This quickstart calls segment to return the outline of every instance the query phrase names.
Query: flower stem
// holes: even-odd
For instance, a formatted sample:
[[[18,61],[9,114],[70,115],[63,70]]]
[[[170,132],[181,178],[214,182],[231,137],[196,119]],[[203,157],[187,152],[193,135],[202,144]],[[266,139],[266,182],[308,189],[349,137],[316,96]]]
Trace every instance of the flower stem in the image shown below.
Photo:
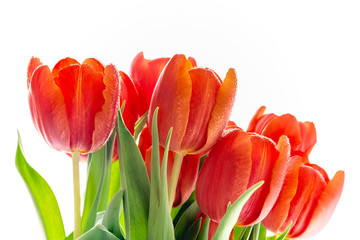
[[[73,180],[74,200],[74,227],[73,238],[74,240],[78,238],[80,236],[81,232],[81,224],[80,203],[80,193],[79,172],[79,159],[80,153],[76,151],[72,153],[73,171]]]
[[[184,155],[180,153],[176,152],[172,171],[168,188],[168,201],[170,210],[172,209],[173,203],[175,198],[176,190],[177,185],[181,168]]]

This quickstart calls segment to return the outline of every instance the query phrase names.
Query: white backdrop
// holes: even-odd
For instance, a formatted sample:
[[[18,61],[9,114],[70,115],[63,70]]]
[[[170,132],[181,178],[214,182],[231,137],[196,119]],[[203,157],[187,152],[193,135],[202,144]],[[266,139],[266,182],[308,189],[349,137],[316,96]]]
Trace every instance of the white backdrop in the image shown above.
[[[291,113],[302,121],[313,121],[317,127],[318,141],[310,157],[311,161],[323,167],[331,178],[337,170],[345,170],[346,177],[344,191],[333,217],[321,233],[313,239],[354,239],[352,233],[357,234],[360,211],[359,184],[360,161],[358,152],[360,128],[360,89],[358,84],[360,77],[360,6],[358,1],[313,1],[240,1],[174,2],[94,1],[1,1],[0,6],[0,102],[1,106],[0,143],[1,156],[0,179],[0,232],[1,239],[41,239],[42,235],[37,216],[29,194],[15,167],[14,160],[17,141],[16,129],[20,130],[27,160],[48,182],[54,191],[59,203],[67,233],[71,232],[73,222],[72,205],[72,180],[71,159],[49,147],[39,135],[32,124],[27,101],[26,76],[27,65],[31,56],[36,56],[52,68],[57,61],[68,56],[81,61],[88,57],[96,57],[105,64],[114,63],[119,70],[128,71],[132,58],[140,51],[144,51],[146,58],[169,57],[178,52],[194,57],[200,66],[212,68],[223,78],[229,67],[236,68],[238,76],[238,88],[236,101],[232,116],[239,126],[245,128],[257,108],[262,105],[267,105],[267,111],[278,114]],[[85,177],[85,164],[82,164],[82,177]]]

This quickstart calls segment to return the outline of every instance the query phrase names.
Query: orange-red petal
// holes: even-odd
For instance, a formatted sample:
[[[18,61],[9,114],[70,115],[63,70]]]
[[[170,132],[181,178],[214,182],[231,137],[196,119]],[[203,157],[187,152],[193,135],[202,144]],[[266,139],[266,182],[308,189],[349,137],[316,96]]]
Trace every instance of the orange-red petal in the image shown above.
[[[151,128],[152,124],[152,120],[153,114],[156,108],[159,107],[158,116],[158,127],[160,144],[164,147],[167,136],[169,130],[172,126],[173,128],[172,136],[170,144],[170,151],[181,151],[181,143],[185,133],[189,115],[191,94],[192,90],[192,83],[188,72],[193,66],[191,62],[186,59],[184,55],[175,55],[168,63],[164,69],[154,90],[154,93],[151,101],[148,121]]]
[[[201,148],[194,152],[194,154],[199,154],[207,152],[216,142],[219,138],[225,128],[230,116],[232,108],[235,98],[237,83],[236,73],[234,69],[230,68],[227,73],[226,76],[217,93],[216,100],[214,107],[212,111],[207,130],[207,138],[205,143]]]
[[[42,63],[39,58],[33,57],[32,57],[29,63],[27,73],[27,87],[29,90],[30,80],[31,82],[31,77],[36,68],[42,65]]]
[[[29,103],[32,117],[34,124],[42,135],[48,144],[58,151],[70,151],[70,134],[69,125],[64,102],[64,98],[60,88],[55,84],[50,70],[48,66],[42,65],[35,69],[32,75],[29,88]]]

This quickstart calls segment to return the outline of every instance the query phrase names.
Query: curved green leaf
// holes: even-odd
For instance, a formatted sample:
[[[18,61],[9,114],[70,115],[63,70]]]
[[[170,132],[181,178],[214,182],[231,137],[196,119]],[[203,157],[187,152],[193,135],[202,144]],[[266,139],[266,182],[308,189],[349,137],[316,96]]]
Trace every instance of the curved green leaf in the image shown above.
[[[42,227],[47,239],[62,240],[66,237],[62,219],[58,204],[53,192],[50,187],[41,175],[34,170],[27,162],[23,154],[22,142],[19,133],[18,135],[18,143],[15,160],[15,164],[29,191],[41,221]]]
[[[113,234],[120,239],[124,239],[121,229],[119,220],[121,212],[122,212],[123,208],[122,202],[123,202],[124,191],[120,190],[117,194],[115,194],[111,201],[109,203],[106,210],[102,221],[102,225],[108,229]]]
[[[183,238],[181,239],[188,240],[196,240],[197,237],[199,233],[201,227],[201,223],[202,219],[201,217],[195,221],[186,231]]]
[[[82,217],[82,233],[86,232],[92,228],[95,225],[97,212],[98,210],[104,180],[106,163],[105,161],[106,155],[106,145],[100,149],[92,154],[91,162],[89,167],[87,183],[85,195],[84,207]]]
[[[251,196],[259,187],[263,185],[264,181],[261,181],[250,188],[235,201],[227,210],[225,214],[219,223],[217,230],[213,238],[213,240],[219,240],[228,239],[233,228],[236,223],[240,213],[242,209],[246,202]]]
[[[211,218],[207,217],[202,227],[201,226],[201,230],[198,237],[198,240],[208,240],[208,236],[210,223],[210,219]]]
[[[113,197],[120,189],[121,188],[120,175],[119,160],[117,160],[111,163],[110,177],[109,186],[108,200],[108,204],[110,201]]]
[[[120,240],[110,232],[103,226],[100,224],[98,224],[88,231],[79,237],[77,240],[101,240]]]
[[[184,234],[188,228],[192,225],[200,211],[196,201],[194,201],[185,211],[181,216],[175,227],[175,238],[178,240],[183,238]]]
[[[124,124],[121,114],[119,112],[116,128],[118,140],[118,146],[121,186],[125,190],[124,201],[125,226],[126,238],[134,240],[141,239],[146,239],[149,207],[150,184],[144,161],[133,137]]]

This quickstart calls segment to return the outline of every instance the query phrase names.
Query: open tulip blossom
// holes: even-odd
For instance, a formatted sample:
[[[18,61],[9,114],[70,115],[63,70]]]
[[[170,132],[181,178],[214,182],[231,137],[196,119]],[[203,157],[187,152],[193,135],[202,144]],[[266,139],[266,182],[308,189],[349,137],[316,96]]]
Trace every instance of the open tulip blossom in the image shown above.
[[[152,60],[145,59],[142,51],[133,59],[129,72],[119,71],[112,64],[105,66],[94,58],[87,58],[81,63],[72,58],[63,58],[51,69],[34,56],[28,66],[27,81],[28,95],[31,117],[36,129],[50,147],[73,157],[74,228],[65,230],[62,216],[55,196],[45,179],[28,164],[24,156],[20,135],[15,160],[16,166],[29,191],[38,214],[45,239],[66,240],[74,239],[87,240],[105,239],[114,240],[130,239],[135,240],[195,240],[300,239],[316,235],[330,219],[341,197],[345,176],[344,171],[338,171],[331,180],[323,168],[308,159],[317,139],[314,122],[300,122],[291,114],[277,115],[270,113],[264,114],[265,106],[260,107],[252,118],[246,132],[230,119],[236,93],[238,80],[235,70],[230,68],[223,78],[210,68],[199,66],[195,59],[181,54]],[[81,155],[87,165],[86,191],[80,191],[79,160]]]

